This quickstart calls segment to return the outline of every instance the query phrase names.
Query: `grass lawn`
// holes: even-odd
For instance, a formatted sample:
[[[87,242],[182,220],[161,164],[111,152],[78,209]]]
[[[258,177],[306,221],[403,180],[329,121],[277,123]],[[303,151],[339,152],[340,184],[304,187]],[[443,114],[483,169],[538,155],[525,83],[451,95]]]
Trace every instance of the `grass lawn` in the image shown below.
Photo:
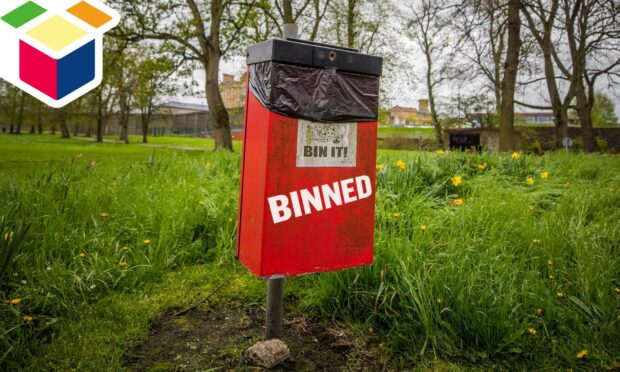
[[[286,286],[287,315],[304,313],[325,319],[338,319],[364,334],[382,340],[377,347],[402,368],[474,368],[603,370],[620,363],[620,228],[620,156],[557,153],[545,156],[381,151],[378,162],[375,263],[369,267],[290,279]],[[214,304],[254,306],[263,302],[265,287],[234,260],[240,154],[144,147],[140,145],[96,144],[77,140],[63,141],[50,136],[0,136],[0,370],[125,370],[128,351],[146,339],[156,318],[170,309],[182,309],[224,283]],[[158,145],[204,147],[205,139],[159,139]]]
[[[211,151],[213,147],[213,140],[191,137],[149,137],[149,146],[142,145],[140,136],[130,136],[130,145],[112,143],[98,144],[92,139],[76,139],[64,140],[48,134],[42,136],[27,134],[18,136],[0,135],[0,171],[6,174],[23,173],[28,173],[36,169],[44,169],[50,166],[74,159],[93,160],[102,164],[115,163],[122,161],[140,161],[159,154],[183,153],[189,157],[198,157],[204,155],[177,148],[189,147],[198,150]],[[234,142],[235,150],[240,151],[240,142]],[[110,137],[105,140],[117,139]]]
[[[213,139],[208,139],[195,137],[175,136],[164,136],[160,137],[148,137],[148,144],[156,145],[169,146],[190,147],[212,149],[213,147]],[[130,144],[136,144],[140,145],[142,142],[142,136],[136,135],[129,135]],[[107,136],[105,140],[118,140],[118,136]],[[236,149],[240,149],[240,142],[235,142]]]

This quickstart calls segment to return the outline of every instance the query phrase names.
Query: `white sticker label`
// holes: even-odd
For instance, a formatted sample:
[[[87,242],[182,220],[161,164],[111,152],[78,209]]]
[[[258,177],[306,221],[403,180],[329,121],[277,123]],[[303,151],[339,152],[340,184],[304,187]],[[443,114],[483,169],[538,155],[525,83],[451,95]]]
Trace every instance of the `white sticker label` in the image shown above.
[[[356,167],[357,153],[357,123],[319,123],[302,120],[299,120],[298,129],[297,156],[297,167]]]

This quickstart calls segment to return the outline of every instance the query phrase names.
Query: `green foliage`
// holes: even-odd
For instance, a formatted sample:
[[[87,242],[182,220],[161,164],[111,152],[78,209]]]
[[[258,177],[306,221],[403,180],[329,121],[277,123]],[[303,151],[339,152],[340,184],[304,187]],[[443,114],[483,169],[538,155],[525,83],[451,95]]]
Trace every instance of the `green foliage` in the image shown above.
[[[445,154],[441,155],[394,153],[379,158],[385,166],[378,179],[378,190],[375,264],[367,268],[327,274],[307,279],[310,290],[307,306],[321,309],[323,315],[365,322],[369,328],[387,332],[393,351],[411,362],[436,357],[471,363],[495,363],[511,369],[518,365],[578,368],[609,368],[620,351],[615,341],[620,334],[620,324],[615,314],[620,303],[620,297],[616,292],[620,262],[617,255],[620,232],[613,227],[620,216],[620,201],[617,190],[619,164],[617,158],[558,154],[538,158],[522,155],[518,159],[497,155]],[[578,360],[575,354],[584,348],[589,351],[587,360]],[[451,178],[458,175],[464,179],[460,186],[453,186]],[[404,160],[408,167],[401,171],[395,163],[398,158]],[[536,336],[528,334],[528,327],[536,330]],[[604,192],[591,193],[592,187]],[[531,176],[534,185],[526,183]]]
[[[592,122],[594,126],[604,127],[605,126],[617,126],[619,123],[615,113],[615,105],[613,101],[605,94],[601,92],[596,92],[594,96],[594,105],[592,111]]]
[[[29,225],[22,222],[18,222],[14,225],[7,223],[7,217],[13,212],[9,210],[6,216],[0,216],[0,288],[5,279],[13,261],[13,257],[17,255],[29,228]]]
[[[620,236],[619,157],[561,153],[542,156],[454,153],[421,153],[384,151],[379,156],[376,226],[376,262],[369,267],[287,280],[287,293],[301,300],[304,309],[351,322],[386,337],[394,356],[405,365],[437,358],[459,364],[524,369],[542,368],[607,369],[620,354],[620,322],[617,316],[620,298],[614,289],[620,287]],[[147,335],[152,320],[168,308],[182,308],[202,297],[223,280],[229,283],[221,301],[259,302],[264,297],[264,284],[250,277],[234,259],[234,245],[239,165],[239,154],[153,150],[138,146],[97,145],[37,139],[22,135],[21,149],[10,136],[0,136],[0,173],[17,174],[12,182],[5,176],[0,177],[0,215],[13,232],[19,224],[31,224],[11,264],[0,306],[0,363],[4,369],[121,370],[125,352]],[[15,172],[18,167],[1,167],[9,155],[26,170]],[[35,163],[28,157],[54,158],[64,161]],[[576,353],[588,349],[588,357],[578,360]],[[462,176],[462,183],[455,187],[454,176]]]
[[[378,119],[379,125],[386,126],[390,124],[390,114],[389,110],[384,108],[380,108],[379,110]]]

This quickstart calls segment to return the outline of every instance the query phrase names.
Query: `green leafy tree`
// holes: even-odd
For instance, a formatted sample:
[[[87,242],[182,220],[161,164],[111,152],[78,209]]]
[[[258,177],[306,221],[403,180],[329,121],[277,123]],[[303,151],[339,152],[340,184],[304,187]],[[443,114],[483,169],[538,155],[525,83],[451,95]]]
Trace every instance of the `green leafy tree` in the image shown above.
[[[140,119],[143,138],[143,143],[148,143],[148,129],[159,97],[175,95],[178,85],[175,77],[190,75],[191,71],[179,69],[183,64],[183,60],[176,60],[171,56],[161,53],[161,50],[154,50],[143,48],[141,55],[137,56],[136,69],[136,82],[133,94],[135,102],[135,107],[140,111]]]
[[[592,111],[592,119],[593,125],[598,127],[611,126],[618,126],[618,119],[615,113],[615,105],[613,101],[605,94],[601,92],[596,92],[594,95],[594,103]]]
[[[154,1],[150,0],[116,0],[113,4],[124,13],[124,24],[116,30],[115,36],[121,39],[134,41],[145,40],[165,42],[174,47],[174,53],[192,63],[199,63],[205,72],[204,88],[214,128],[215,149],[232,151],[232,138],[230,128],[230,119],[219,90],[219,81],[220,61],[239,47],[247,38],[247,34],[250,29],[247,25],[257,13],[258,1],[239,2],[230,0],[221,1],[191,0]]]

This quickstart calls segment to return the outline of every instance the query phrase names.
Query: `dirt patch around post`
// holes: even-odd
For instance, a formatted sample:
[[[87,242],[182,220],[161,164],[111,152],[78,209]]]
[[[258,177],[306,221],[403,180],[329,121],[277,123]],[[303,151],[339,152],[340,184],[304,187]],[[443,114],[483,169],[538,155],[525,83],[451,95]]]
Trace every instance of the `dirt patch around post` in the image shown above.
[[[155,321],[150,335],[145,341],[128,352],[126,363],[127,368],[138,371],[256,371],[262,368],[251,365],[244,355],[245,350],[264,338],[264,310],[258,307],[246,308],[213,307],[196,309],[181,317],[173,317],[174,312],[170,311]],[[372,346],[362,339],[355,332],[340,324],[305,316],[299,316],[286,321],[283,339],[291,349],[292,359],[272,370],[275,371],[377,371],[390,370],[386,361],[379,357]]]

